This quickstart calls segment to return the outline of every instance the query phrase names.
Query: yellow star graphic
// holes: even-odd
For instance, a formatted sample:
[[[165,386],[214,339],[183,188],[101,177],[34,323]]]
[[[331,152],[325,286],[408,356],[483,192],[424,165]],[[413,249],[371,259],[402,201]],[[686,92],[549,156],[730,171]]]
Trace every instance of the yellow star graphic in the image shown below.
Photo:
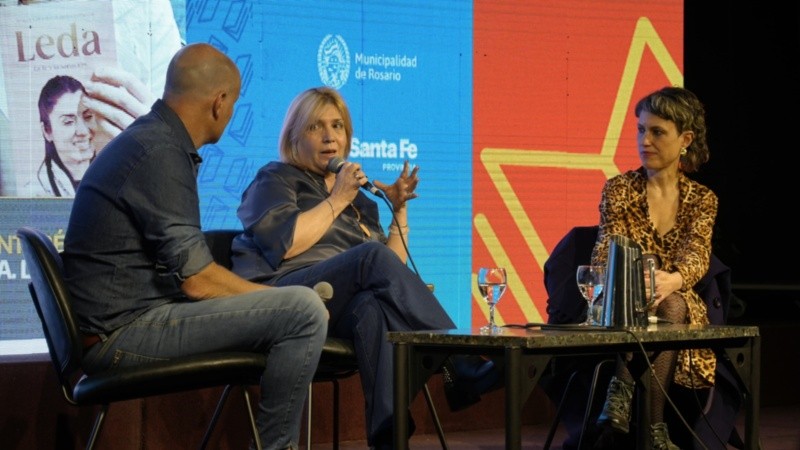
[[[608,179],[620,173],[614,161],[621,133],[645,49],[649,48],[672,85],[683,86],[683,75],[650,21],[645,17],[640,17],[635,28],[602,147],[599,154],[582,154],[551,150],[529,149],[483,148],[480,153],[480,160],[527,245],[542,270],[549,254],[530,218],[533,211],[525,211],[516,192],[503,172],[501,165],[509,166],[557,168],[581,170],[601,170]],[[495,232],[484,213],[476,213],[473,222],[477,233],[484,242],[497,266],[508,268],[508,289],[513,295],[527,322],[543,322],[543,314],[536,307]],[[483,302],[477,289],[476,274],[472,273],[473,296],[488,322],[488,306]],[[495,319],[498,324],[506,323],[496,308]]]

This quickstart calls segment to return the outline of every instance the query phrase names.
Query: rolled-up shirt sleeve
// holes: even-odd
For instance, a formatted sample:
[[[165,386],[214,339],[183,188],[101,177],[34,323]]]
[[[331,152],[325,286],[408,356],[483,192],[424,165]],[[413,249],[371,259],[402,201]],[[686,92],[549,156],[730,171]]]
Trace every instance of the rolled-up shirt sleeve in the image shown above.
[[[275,173],[267,165],[259,171],[252,183],[243,195],[241,204],[238,210],[239,217],[246,232],[251,235],[252,241],[257,247],[261,254],[273,268],[278,268],[287,250],[292,244],[297,219],[301,211],[298,205],[297,188]]]
[[[196,185],[197,168],[201,160],[199,156],[172,148],[158,148],[154,150],[160,153],[159,158],[145,157],[140,162],[141,166],[131,173],[131,177],[139,178],[125,184],[131,188],[123,196],[142,233],[145,249],[150,252],[158,273],[163,276],[174,276],[179,283],[189,277],[198,273],[212,262],[213,258],[201,230],[198,193]],[[169,189],[139,189],[135,187],[149,184],[169,186]]]

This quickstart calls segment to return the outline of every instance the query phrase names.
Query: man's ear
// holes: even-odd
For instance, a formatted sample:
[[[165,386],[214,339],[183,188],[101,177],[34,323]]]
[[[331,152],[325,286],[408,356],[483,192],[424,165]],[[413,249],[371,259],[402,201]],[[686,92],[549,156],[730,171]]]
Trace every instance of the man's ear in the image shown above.
[[[214,119],[217,120],[220,118],[221,113],[227,94],[223,91],[218,93],[217,93],[212,104],[212,114]]]

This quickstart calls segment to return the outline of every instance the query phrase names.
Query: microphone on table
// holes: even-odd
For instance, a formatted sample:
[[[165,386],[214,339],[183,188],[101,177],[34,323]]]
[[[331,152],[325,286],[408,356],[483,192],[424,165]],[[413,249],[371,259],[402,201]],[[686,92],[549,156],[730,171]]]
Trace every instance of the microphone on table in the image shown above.
[[[335,157],[330,159],[327,167],[328,171],[338,174],[345,163],[345,160],[340,157]],[[361,187],[367,190],[374,195],[379,197],[383,197],[382,192],[378,189],[370,182],[366,181]]]
[[[333,289],[331,284],[324,281],[316,283],[313,287],[313,289],[324,302],[330,300],[333,296]]]

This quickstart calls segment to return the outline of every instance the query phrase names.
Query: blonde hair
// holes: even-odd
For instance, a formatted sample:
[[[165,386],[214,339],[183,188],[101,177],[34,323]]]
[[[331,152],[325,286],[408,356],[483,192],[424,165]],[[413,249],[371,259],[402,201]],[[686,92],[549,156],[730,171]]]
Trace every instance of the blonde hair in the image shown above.
[[[295,97],[287,111],[279,137],[279,151],[281,161],[289,163],[297,163],[295,156],[297,144],[310,124],[318,118],[324,106],[333,105],[340,113],[344,122],[347,143],[345,151],[345,158],[349,156],[353,131],[352,122],[348,107],[340,93],[335,89],[323,86],[308,89]]]

